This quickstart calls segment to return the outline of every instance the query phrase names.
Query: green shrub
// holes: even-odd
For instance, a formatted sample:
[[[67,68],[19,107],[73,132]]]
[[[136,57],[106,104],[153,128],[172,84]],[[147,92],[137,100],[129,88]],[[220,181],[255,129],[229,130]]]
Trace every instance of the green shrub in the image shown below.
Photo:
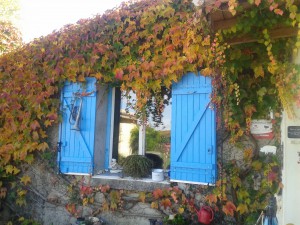
[[[153,165],[151,160],[141,155],[131,155],[127,157],[126,157],[123,163],[123,170],[124,174],[125,174],[132,177],[137,178],[147,177],[150,173]]]

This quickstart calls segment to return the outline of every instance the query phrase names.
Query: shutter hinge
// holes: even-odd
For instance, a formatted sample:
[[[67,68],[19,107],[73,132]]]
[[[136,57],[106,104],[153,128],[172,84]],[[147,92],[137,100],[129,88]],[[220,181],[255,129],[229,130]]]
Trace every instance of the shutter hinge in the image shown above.
[[[57,152],[61,152],[61,150],[62,142],[57,142]]]

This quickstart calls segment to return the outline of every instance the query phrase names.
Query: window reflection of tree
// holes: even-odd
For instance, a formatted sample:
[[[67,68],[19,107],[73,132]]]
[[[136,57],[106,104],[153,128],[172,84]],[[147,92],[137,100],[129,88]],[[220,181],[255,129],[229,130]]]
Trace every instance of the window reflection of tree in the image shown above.
[[[145,141],[146,149],[146,156],[154,161],[154,168],[165,168],[169,165],[170,147],[170,115],[171,94],[171,90],[164,87],[162,87],[161,93],[155,99],[154,97],[148,100],[146,109],[145,113],[146,113],[147,120],[145,123],[146,129],[145,133],[146,133]],[[128,92],[126,93],[122,92],[121,97],[121,111],[120,130],[119,147],[122,148],[120,141],[123,141],[123,147],[125,142],[129,142],[130,152],[122,153],[123,155],[119,156],[120,160],[130,154],[138,154],[139,150],[139,134],[140,136],[139,125],[140,125],[137,119],[140,115],[136,114],[135,109],[134,111],[136,101],[135,100],[135,94],[132,92]],[[123,113],[123,117],[132,117],[136,118],[136,126],[131,128],[131,130],[124,130],[125,125],[121,123],[125,120],[121,118]],[[124,140],[125,133],[129,131],[130,133],[130,140]],[[167,106],[168,112],[164,114],[164,110]],[[120,149],[119,154],[123,151]]]

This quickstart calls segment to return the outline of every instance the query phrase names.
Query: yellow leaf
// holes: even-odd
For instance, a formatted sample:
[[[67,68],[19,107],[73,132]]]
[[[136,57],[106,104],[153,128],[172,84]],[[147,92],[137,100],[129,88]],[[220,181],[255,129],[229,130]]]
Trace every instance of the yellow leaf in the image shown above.
[[[83,198],[82,202],[83,206],[86,206],[88,204],[89,200],[88,198]]]
[[[237,191],[237,195],[238,199],[242,201],[244,199],[250,196],[249,195],[249,194],[246,190],[242,189]]]
[[[48,144],[45,142],[42,143],[37,146],[37,149],[39,149],[37,150],[44,151],[49,148]]]
[[[182,207],[181,207],[178,209],[178,213],[181,214],[184,212],[184,208]]]
[[[158,209],[158,202],[156,201],[151,203],[151,208],[156,209]]]
[[[140,192],[139,195],[139,200],[144,203],[145,203],[145,200],[146,196],[144,192]]]
[[[109,209],[109,204],[106,202],[105,201],[102,205],[102,210],[104,211],[108,211]]]
[[[90,198],[89,201],[89,203],[93,204],[94,202],[94,198]]]
[[[262,77],[264,77],[264,71],[262,66],[261,65],[254,68],[254,70],[255,78]]]
[[[17,198],[16,200],[16,204],[19,206],[23,206],[26,205],[26,200],[23,198]]]
[[[50,126],[52,123],[50,120],[45,120],[44,124],[46,128],[47,127]]]
[[[248,160],[252,159],[253,155],[253,151],[252,148],[248,148],[244,150],[244,158],[246,161],[250,161]]]
[[[21,178],[21,182],[25,185],[26,185],[31,182],[31,178],[28,176],[26,175]]]
[[[10,174],[14,174],[15,175],[19,173],[21,171],[19,169],[11,165],[8,165],[5,167],[6,173]]]
[[[5,167],[6,173],[10,174],[13,173],[13,168],[15,168],[11,165],[8,165]]]
[[[252,164],[253,169],[257,171],[259,171],[262,167],[262,163],[259,161],[254,161]]]
[[[37,131],[33,131],[32,134],[33,141],[34,140],[38,140],[39,139],[39,135]]]
[[[18,168],[14,167],[13,175],[14,174],[15,175],[19,173],[20,171]]]
[[[232,185],[234,188],[239,187],[242,185],[241,180],[239,177],[235,176],[231,178]]]
[[[113,211],[117,209],[117,204],[114,202],[112,202],[110,206],[110,209]]]
[[[210,68],[206,68],[202,70],[201,69],[201,74],[204,76],[208,76],[212,74],[212,70]]]
[[[20,197],[22,197],[26,195],[27,191],[25,190],[19,190],[18,192],[17,190],[17,195]]]
[[[249,212],[247,211],[249,211],[247,205],[245,204],[240,204],[239,206],[238,204],[237,211],[241,212],[239,213],[242,214]]]

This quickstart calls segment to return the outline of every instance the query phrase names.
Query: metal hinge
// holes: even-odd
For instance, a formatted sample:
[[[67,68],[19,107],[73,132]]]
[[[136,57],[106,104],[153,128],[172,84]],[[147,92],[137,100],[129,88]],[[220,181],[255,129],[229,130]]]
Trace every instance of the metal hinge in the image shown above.
[[[57,142],[57,152],[61,152],[62,142]]]

